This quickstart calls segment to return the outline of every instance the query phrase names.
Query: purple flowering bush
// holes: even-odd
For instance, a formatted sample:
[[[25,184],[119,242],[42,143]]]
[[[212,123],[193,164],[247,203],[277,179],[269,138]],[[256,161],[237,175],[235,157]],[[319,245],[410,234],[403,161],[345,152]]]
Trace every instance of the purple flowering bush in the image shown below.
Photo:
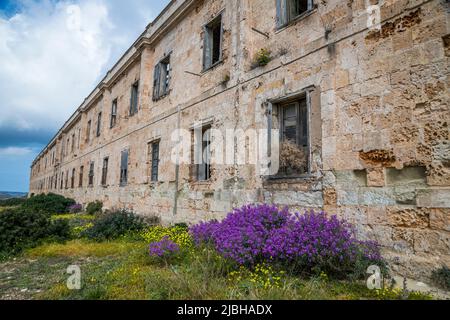
[[[165,236],[161,241],[155,242],[150,243],[149,247],[149,251],[150,257],[162,259],[162,260],[167,262],[173,258],[177,257],[176,256],[180,251],[180,246],[171,240],[170,239],[169,237]]]
[[[353,227],[349,224],[335,216],[328,217],[325,213],[308,212],[304,214],[290,214],[286,208],[281,210],[275,206],[267,205],[248,205],[233,211],[221,222],[214,221],[206,223],[201,223],[191,228],[190,231],[197,245],[210,244],[224,257],[233,260],[238,264],[251,267],[259,263],[270,263],[296,273],[316,273],[325,272],[332,276],[341,278],[356,274],[362,275],[369,264],[378,264],[381,268],[385,265],[378,246],[375,242],[364,242],[356,239]]]

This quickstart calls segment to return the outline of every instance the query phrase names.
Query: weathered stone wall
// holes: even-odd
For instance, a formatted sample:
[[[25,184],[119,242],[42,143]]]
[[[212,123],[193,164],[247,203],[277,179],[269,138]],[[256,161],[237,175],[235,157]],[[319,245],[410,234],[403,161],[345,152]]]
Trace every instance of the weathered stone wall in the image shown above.
[[[379,1],[382,22],[380,31],[367,29],[367,2],[362,0],[344,1],[315,1],[316,9],[278,31],[275,22],[275,1],[262,0],[232,1],[193,1],[189,8],[177,15],[175,9],[163,16],[173,23],[146,35],[151,43],[125,56],[130,62],[122,62],[113,70],[97,95],[72,123],[68,122],[60,135],[33,164],[30,193],[55,192],[72,197],[83,203],[102,199],[108,208],[125,207],[142,214],[161,216],[164,222],[192,222],[222,217],[234,207],[253,202],[269,202],[299,210],[322,209],[355,223],[360,237],[378,240],[383,246],[395,270],[409,276],[429,277],[431,269],[443,264],[450,265],[450,170],[448,69],[449,43],[448,3],[444,1]],[[311,174],[305,178],[272,180],[259,176],[253,165],[214,165],[211,181],[192,182],[188,165],[180,165],[178,187],[176,181],[176,167],[171,160],[172,133],[177,127],[189,129],[198,121],[211,122],[214,129],[266,129],[268,124],[266,102],[305,91],[309,90],[311,98],[310,132],[311,146]],[[203,26],[219,13],[223,11],[223,62],[207,72],[202,72]],[[152,101],[153,71],[155,64],[171,52],[172,73],[170,95],[158,101]],[[78,187],[78,170],[82,164],[84,168],[84,188],[64,189],[50,187],[48,181],[51,176],[76,168],[75,186]],[[161,139],[159,182],[149,182],[149,162],[147,143]],[[130,149],[128,186],[119,187],[120,152],[126,148]],[[81,132],[80,148],[60,159],[61,141]],[[128,117],[131,87],[136,80],[140,80],[139,113]],[[254,54],[262,48],[270,49],[272,60],[266,67],[254,67]],[[110,103],[118,98],[119,119],[116,128],[109,129]],[[108,183],[106,187],[100,185],[102,160],[109,156]],[[96,161],[94,187],[87,188],[89,161]],[[103,111],[101,136],[95,137],[97,113]],[[55,149],[59,165],[44,165],[45,159],[50,157]],[[90,118],[92,122],[90,143],[85,142],[86,125]],[[177,1],[175,7],[190,1]]]

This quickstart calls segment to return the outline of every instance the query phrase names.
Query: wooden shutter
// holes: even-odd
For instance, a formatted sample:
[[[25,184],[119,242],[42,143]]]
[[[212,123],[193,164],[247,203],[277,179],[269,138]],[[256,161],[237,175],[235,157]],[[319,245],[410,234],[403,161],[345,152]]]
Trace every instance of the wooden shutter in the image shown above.
[[[211,39],[212,37],[210,28],[206,25],[204,28],[204,40],[203,59],[203,68],[206,69],[210,67],[211,65],[212,48],[211,43],[212,43]]]
[[[158,176],[159,156],[159,142],[156,142],[152,144],[152,161],[151,176],[151,180],[154,181],[158,181]]]
[[[154,70],[153,85],[153,99],[154,101],[158,99],[159,97],[160,78],[160,69],[161,67],[159,63],[157,64],[156,65]]]
[[[287,14],[287,1],[289,0],[276,0],[276,20],[277,28],[280,28],[287,24],[287,19],[288,21]]]
[[[299,145],[307,148],[308,144],[308,115],[306,101],[304,100],[299,103],[299,131],[298,129]]]

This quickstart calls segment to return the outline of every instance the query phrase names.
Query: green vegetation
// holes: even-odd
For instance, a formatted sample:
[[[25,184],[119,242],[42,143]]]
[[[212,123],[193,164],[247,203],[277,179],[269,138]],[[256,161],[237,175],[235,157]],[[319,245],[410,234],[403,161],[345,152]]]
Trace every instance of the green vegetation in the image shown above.
[[[0,207],[13,207],[21,205],[26,202],[27,198],[12,198],[8,199],[0,200]]]
[[[82,214],[60,214],[52,216],[42,211],[27,210],[22,207],[5,210],[0,216],[0,248],[10,258],[0,263],[0,299],[100,299],[242,299],[336,299],[341,300],[364,299],[431,299],[429,295],[413,292],[405,292],[390,287],[379,290],[368,290],[364,280],[338,280],[323,272],[314,275],[302,276],[265,263],[259,263],[253,266],[240,266],[234,261],[221,255],[211,243],[196,243],[185,224],[167,227],[150,225],[130,212],[122,211],[96,215]],[[65,284],[69,275],[65,272],[70,265],[78,265],[82,269],[82,290],[69,290]]]
[[[72,199],[66,198],[62,196],[50,193],[46,195],[37,195],[30,198],[25,201],[20,207],[28,211],[32,211],[37,212],[37,211],[44,212],[50,214],[62,214],[67,213],[70,206],[75,204],[75,201]]]
[[[103,203],[100,201],[96,201],[88,204],[86,208],[86,213],[92,215],[101,213],[103,208]]]
[[[436,270],[432,273],[432,279],[435,284],[442,288],[446,290],[450,290],[450,268],[446,266],[442,266],[442,267]]]

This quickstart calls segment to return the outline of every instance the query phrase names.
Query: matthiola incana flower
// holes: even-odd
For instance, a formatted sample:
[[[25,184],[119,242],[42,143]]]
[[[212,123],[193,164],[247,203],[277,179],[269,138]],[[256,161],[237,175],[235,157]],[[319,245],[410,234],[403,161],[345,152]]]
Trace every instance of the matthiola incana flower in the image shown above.
[[[175,243],[167,237],[164,237],[161,241],[157,242],[154,242],[150,244],[149,249],[150,256],[163,258],[164,257],[170,256],[179,252],[181,250],[180,249],[179,245]]]
[[[267,262],[284,265],[288,267],[293,266],[308,270],[323,269],[332,272],[336,269],[348,270],[355,269],[357,264],[362,260],[368,263],[382,261],[379,246],[374,242],[365,242],[357,240],[352,226],[334,216],[329,217],[323,212],[317,213],[312,211],[301,214],[297,213],[293,215],[285,208],[281,210],[271,205],[249,205],[233,211],[221,222],[214,221],[193,226],[190,230],[196,244],[207,243],[212,244],[221,255],[232,260],[241,265],[253,266],[258,263]]]

